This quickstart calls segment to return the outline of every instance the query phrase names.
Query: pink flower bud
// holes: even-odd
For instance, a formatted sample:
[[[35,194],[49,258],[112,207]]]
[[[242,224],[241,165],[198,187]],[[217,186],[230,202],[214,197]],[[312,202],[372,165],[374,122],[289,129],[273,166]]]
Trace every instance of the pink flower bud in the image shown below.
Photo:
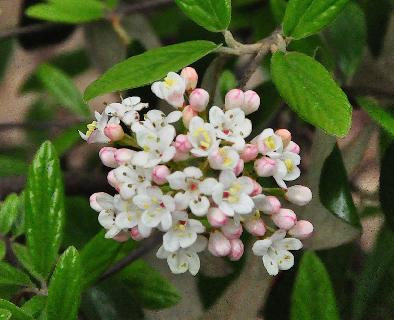
[[[107,175],[107,180],[110,185],[118,191],[120,190],[119,182],[116,177],[114,173],[114,170],[111,170]]]
[[[152,174],[152,179],[156,184],[161,185],[165,184],[167,182],[167,178],[170,173],[171,173],[168,167],[164,165],[158,165],[153,169]]]
[[[241,223],[237,223],[232,219],[231,218],[222,228],[221,226],[221,230],[226,237],[231,240],[232,239],[236,239],[240,237],[243,231],[243,229]]]
[[[190,106],[193,110],[197,112],[201,112],[205,110],[209,102],[209,94],[206,90],[199,88],[192,91],[189,97],[189,102]]]
[[[105,128],[104,129],[104,134],[112,141],[117,141],[121,140],[124,136],[124,132],[122,127],[120,124],[116,124],[112,123],[114,124],[107,124]]]
[[[277,214],[281,208],[281,204],[279,200],[274,196],[266,196],[264,200],[266,200],[260,205],[259,209],[264,212],[262,213],[269,214]]]
[[[180,75],[185,81],[186,86],[186,90],[189,91],[195,89],[198,81],[198,75],[195,69],[191,67],[187,67],[183,68]]]
[[[177,152],[185,153],[189,152],[192,148],[192,146],[189,140],[187,135],[181,134],[176,137],[174,145],[176,149]]]
[[[276,161],[270,158],[266,157],[261,157],[263,158],[257,159],[254,163],[254,169],[258,176],[265,177],[269,177],[274,175],[276,168]]]
[[[265,234],[266,230],[265,225],[262,219],[253,217],[253,218],[246,220],[243,225],[248,232],[254,236],[262,236]]]
[[[258,154],[258,149],[257,145],[253,144],[246,144],[240,156],[242,160],[243,159],[246,162],[250,161],[255,160]]]
[[[114,240],[118,242],[125,242],[129,239],[130,235],[125,232],[120,232],[120,233],[113,237],[113,241]]]
[[[116,148],[108,147],[102,147],[99,152],[99,156],[103,164],[108,167],[112,168],[116,168],[118,165],[115,158],[115,154],[117,150]]]
[[[281,137],[283,144],[284,147],[286,147],[289,143],[291,140],[291,133],[286,129],[279,129],[275,131],[275,135],[276,134]]]
[[[135,154],[135,151],[129,149],[123,148],[119,149],[117,149],[114,156],[116,161],[118,165],[119,166],[123,165],[127,163],[130,163],[132,159]]]
[[[99,192],[91,195],[89,199],[90,203],[90,207],[94,210],[98,212],[102,210],[102,208],[97,202],[97,196],[104,194],[104,192]]]
[[[253,189],[251,194],[249,195],[253,197],[262,193],[262,187],[258,182],[253,179],[251,179],[251,181],[253,185]]]
[[[184,126],[187,128],[189,127],[189,124],[192,118],[197,115],[197,112],[193,110],[190,106],[186,106],[182,112],[182,118]]]
[[[302,206],[303,206],[309,203],[312,199],[312,194],[311,190],[307,187],[300,185],[296,185],[288,188],[286,193],[285,196],[287,200],[297,205]]]
[[[288,231],[289,235],[302,240],[302,239],[306,239],[310,237],[312,235],[313,231],[313,225],[308,221],[304,220],[300,220]]]
[[[297,220],[296,215],[292,210],[281,208],[278,213],[274,214],[271,216],[273,221],[278,228],[288,230],[294,226]]]
[[[185,153],[176,151],[176,152],[173,158],[171,159],[175,162],[187,160],[190,156],[189,152],[187,152]]]
[[[244,167],[244,161],[241,159],[239,159],[234,169],[233,170],[233,171],[236,176],[240,175],[243,171]]]
[[[300,149],[299,145],[292,141],[291,140],[287,146],[286,145],[285,151],[287,151],[298,154],[300,153]]]
[[[244,93],[242,90],[238,89],[232,89],[226,94],[225,99],[225,109],[227,110],[237,108],[242,108],[242,107],[244,103]]]
[[[130,235],[133,240],[138,241],[142,240],[143,238],[143,237],[140,233],[137,226],[133,227],[130,231]]]
[[[244,246],[243,242],[239,239],[232,239],[231,241],[230,239],[231,250],[229,254],[229,259],[232,261],[238,261],[242,256],[244,252]]]
[[[260,105],[260,98],[258,94],[255,91],[249,90],[244,93],[244,103],[242,107],[242,109],[245,113],[247,115],[257,111]]]
[[[230,253],[231,249],[231,245],[229,240],[219,231],[213,231],[215,232],[211,233],[209,238],[208,245],[208,250],[210,251],[212,255],[220,257],[226,256]]]
[[[224,213],[218,208],[211,207],[208,212],[207,217],[208,221],[212,227],[214,227],[218,228],[223,226],[227,223],[228,219],[227,215]]]

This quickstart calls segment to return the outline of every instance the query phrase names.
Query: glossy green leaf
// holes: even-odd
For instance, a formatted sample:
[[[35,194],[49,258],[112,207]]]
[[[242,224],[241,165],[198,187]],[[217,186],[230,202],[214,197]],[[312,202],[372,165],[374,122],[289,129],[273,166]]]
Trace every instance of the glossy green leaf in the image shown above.
[[[6,253],[6,245],[4,241],[2,240],[0,240],[0,260],[1,260],[5,257]]]
[[[37,71],[37,76],[44,86],[57,100],[62,106],[67,108],[71,111],[77,115],[84,116],[89,116],[90,112],[88,106],[84,102],[80,93],[78,89],[70,78],[62,71],[53,66],[46,64],[42,64]]]
[[[276,23],[281,24],[283,20],[285,13],[287,5],[287,1],[285,0],[270,0],[269,2],[271,11],[275,19]]]
[[[141,260],[138,260],[123,270],[121,272],[119,276],[122,282],[126,283],[129,286],[131,295],[144,307],[150,309],[161,309],[170,307],[175,305],[180,301],[181,297],[177,289],[157,271],[145,262]]]
[[[75,24],[87,22],[99,19],[105,16],[105,6],[102,2],[95,0],[50,0],[49,2],[37,4],[29,7],[26,11],[26,15],[33,18],[56,22]]]
[[[12,285],[27,286],[31,286],[33,285],[29,278],[26,274],[7,263],[5,262],[1,262],[0,260],[0,284],[3,285]]]
[[[47,303],[46,311],[48,320],[72,320],[76,319],[80,302],[80,297],[82,289],[81,281],[82,275],[79,255],[77,250],[73,247],[69,247],[60,258],[57,264],[54,272],[49,283]]]
[[[59,161],[55,150],[53,146],[50,142],[44,142],[36,154],[30,169],[25,192],[25,211],[27,243],[33,264],[38,273],[44,277],[48,276],[56,259],[61,242],[64,223],[64,202],[63,185]]]
[[[33,320],[33,318],[20,308],[12,303],[8,301],[1,299],[0,300],[0,309],[2,309],[10,311],[12,314],[12,320]]]
[[[364,49],[366,44],[366,28],[365,17],[363,12],[358,4],[351,2],[349,2],[328,29],[327,37],[328,43],[334,53],[339,67],[345,76],[347,80],[351,79],[359,66],[364,53]]]
[[[23,245],[17,243],[13,243],[12,246],[13,251],[18,260],[24,269],[25,269],[33,276],[40,281],[44,279],[42,275],[41,275],[36,271],[35,267],[32,262],[33,260],[30,255],[30,253],[27,247]]]
[[[0,309],[0,320],[7,320],[11,319],[12,315],[12,313],[8,310],[4,309]]]
[[[13,193],[13,194],[8,195],[4,201],[1,205],[0,210],[0,234],[6,234],[10,231],[13,224],[18,215],[19,198],[18,195]]]
[[[295,39],[300,39],[311,35],[318,32],[332,21],[338,15],[349,0],[290,0],[287,6],[284,18],[283,25],[284,34]]]
[[[139,55],[130,58],[114,66],[105,73],[85,90],[84,98],[88,100],[105,93],[140,87],[162,78],[166,76],[169,71],[176,71],[198,60],[220,46],[208,41],[190,41],[151,50]]]
[[[175,0],[176,3],[188,17],[199,25],[212,32],[219,32],[225,30],[229,26],[231,19],[231,0]]]
[[[276,52],[271,59],[271,73],[273,81],[280,94],[293,110],[304,120],[316,126],[321,128],[328,133],[337,136],[344,136],[348,133],[351,122],[351,106],[345,94],[336,83],[326,69],[319,63],[309,56],[299,53],[294,52],[285,54],[281,52]]]
[[[26,175],[26,174],[28,170],[28,164],[25,162],[14,157],[5,155],[0,155],[0,176],[21,176]]]
[[[79,124],[71,126],[58,135],[52,140],[52,142],[59,156],[61,156],[74,146],[76,143],[81,142],[81,138],[78,132],[78,129],[82,131],[86,130],[86,125],[84,124]]]
[[[35,295],[37,296],[33,296],[30,300],[23,304],[22,309],[23,310],[28,314],[35,318],[38,318],[42,311],[44,311],[46,304],[47,297],[42,295]]]
[[[394,190],[394,178],[393,180],[394,172],[394,143],[391,144],[386,150],[381,163],[380,182],[379,196],[382,209],[385,216],[386,223],[394,230],[394,196],[393,198]]]
[[[323,264],[317,256],[312,252],[306,252],[302,257],[293,289],[291,305],[291,320],[339,320],[338,310],[337,310],[335,297],[330,278]]]
[[[14,41],[15,40],[11,39],[0,40],[0,84],[3,80],[3,78],[7,69],[10,59],[11,58],[14,46]]]
[[[369,116],[385,130],[394,137],[394,115],[393,115],[386,111],[373,100],[368,98],[361,97],[357,99],[358,104],[369,114]]]
[[[93,283],[94,281],[98,279],[101,274],[113,263],[121,247],[121,244],[111,239],[106,239],[104,236],[105,232],[101,231],[92,239],[87,243],[81,251],[80,255],[82,272],[82,286],[86,287]],[[101,254],[97,254],[98,251]]]

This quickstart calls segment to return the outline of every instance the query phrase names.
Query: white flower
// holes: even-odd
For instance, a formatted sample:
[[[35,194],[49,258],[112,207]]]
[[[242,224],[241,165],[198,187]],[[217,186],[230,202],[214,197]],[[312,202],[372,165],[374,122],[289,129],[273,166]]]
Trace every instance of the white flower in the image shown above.
[[[288,250],[298,250],[302,248],[302,244],[300,240],[293,238],[285,238],[286,234],[286,230],[277,230],[272,236],[268,238],[263,240],[259,240],[255,242],[252,249],[255,255],[261,256],[265,267],[270,275],[277,275],[280,270],[287,270],[291,268],[294,264],[294,255]]]
[[[163,246],[165,250],[170,252],[174,252],[182,248],[186,248],[191,246],[195,242],[197,238],[197,234],[205,231],[204,227],[200,221],[193,219],[188,219],[186,212],[180,220],[175,220],[172,227],[164,234],[163,239]]]
[[[189,126],[189,131],[188,136],[189,140],[193,147],[191,151],[192,154],[198,157],[206,157],[210,152],[218,147],[220,142],[216,140],[216,134],[214,129],[212,125],[204,122],[202,118],[196,116],[191,119]]]
[[[241,177],[237,178],[233,172],[229,170],[225,170],[220,173],[219,178],[219,182],[214,188],[212,195],[212,199],[225,214],[229,216],[234,216],[235,213],[240,214],[249,214],[252,210],[254,208],[254,204],[252,200],[249,195],[253,190],[253,185],[249,177]]]
[[[117,120],[113,118],[109,119],[107,114],[103,113],[104,114],[101,114],[96,111],[95,114],[96,121],[94,121],[90,124],[87,125],[88,130],[85,134],[80,131],[79,130],[80,137],[89,143],[89,144],[94,143],[106,143],[110,142],[110,139],[104,134],[104,130],[107,125],[108,124],[117,123]]]
[[[175,210],[175,205],[174,200],[171,196],[165,195],[164,196],[160,188],[154,187],[146,189],[146,193],[137,195],[133,198],[133,202],[141,209],[143,210],[142,218],[141,220],[143,224],[149,227],[156,227],[160,226],[162,230],[167,230],[171,227],[172,223],[172,219],[171,212]]]
[[[300,157],[298,154],[286,151],[279,155],[281,156],[276,161],[276,167],[275,172],[273,176],[279,186],[283,188],[287,188],[287,187],[284,181],[292,181],[297,179],[300,175],[300,169],[297,167],[300,163]]]
[[[161,259],[166,259],[171,271],[176,274],[185,273],[183,272],[189,271],[192,275],[196,275],[200,268],[200,260],[197,253],[202,251],[206,248],[207,244],[207,239],[202,236],[198,236],[196,240],[193,245],[187,248],[183,249],[182,248],[175,252],[170,252],[165,250],[163,245],[161,246],[156,254],[157,257]]]
[[[185,80],[181,76],[174,72],[169,72],[166,78],[162,81],[154,82],[151,87],[152,92],[158,97],[167,101],[171,105],[176,108],[182,107],[184,102],[184,95],[186,88]]]
[[[240,157],[237,151],[231,147],[227,146],[221,148],[219,148],[211,152],[208,156],[208,160],[211,168],[217,170],[230,170],[234,169],[237,165]]]
[[[264,155],[267,155],[273,158],[275,157],[279,157],[282,152],[283,148],[283,144],[282,140],[280,136],[274,133],[273,129],[269,128],[262,131],[262,133],[254,139],[252,141],[257,143],[258,148],[260,153]]]
[[[95,210],[99,212],[98,220],[101,226],[103,226],[107,231],[104,238],[112,238],[116,236],[122,229],[115,225],[116,211],[116,202],[119,201],[120,197],[119,195],[112,196],[106,193],[102,192],[96,195],[95,198],[94,205],[91,207]]]
[[[146,189],[151,186],[152,173],[152,169],[147,169],[133,165],[123,165],[113,170],[114,176],[118,183],[120,196],[124,199],[129,199],[133,197],[136,193],[143,193]]]
[[[114,121],[118,123],[121,121],[127,125],[130,125],[135,122],[139,120],[139,116],[138,112],[144,108],[148,107],[148,103],[141,103],[140,97],[133,96],[125,99],[120,103],[111,103],[105,108],[105,112],[108,116],[113,117]]]
[[[177,206],[180,210],[183,210],[190,206],[192,213],[198,216],[202,216],[206,214],[210,205],[208,198],[204,195],[211,195],[213,188],[218,182],[213,178],[206,178],[205,180],[201,180],[203,174],[201,170],[195,167],[188,167],[181,171],[177,171],[169,175],[167,179],[171,188],[175,190],[184,190],[184,193],[178,193],[175,195],[175,199]]]
[[[137,143],[142,147],[143,151],[137,152],[132,160],[133,164],[143,167],[148,168],[152,167],[158,164],[167,162],[173,158],[176,152],[176,148],[171,144],[175,136],[175,131],[174,126],[168,125],[158,130],[152,130],[138,123],[132,125],[132,129],[136,134]]]
[[[182,116],[182,112],[178,111],[175,111],[171,112],[166,116],[162,111],[158,110],[150,110],[144,115],[144,119],[145,119],[143,122],[144,126],[152,130],[159,130],[164,127],[172,123],[174,123],[178,121]]]
[[[226,141],[233,143],[233,146],[236,150],[241,151],[245,144],[245,138],[251,134],[252,128],[252,124],[249,119],[245,118],[245,112],[238,108],[229,110],[225,112],[217,106],[213,106],[209,111],[209,119],[216,132],[217,137]]]

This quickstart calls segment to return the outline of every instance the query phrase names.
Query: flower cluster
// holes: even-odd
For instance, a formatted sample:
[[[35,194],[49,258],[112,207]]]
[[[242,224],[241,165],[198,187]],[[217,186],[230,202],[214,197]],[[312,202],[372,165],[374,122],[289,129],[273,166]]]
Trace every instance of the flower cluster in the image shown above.
[[[128,239],[141,240],[156,232],[164,232],[162,244],[157,253],[157,258],[166,259],[173,274],[188,271],[195,276],[200,267],[199,253],[207,248],[212,255],[238,261],[244,253],[244,243],[241,239],[242,232],[246,231],[256,238],[252,250],[254,254],[261,257],[269,274],[276,275],[279,270],[289,269],[294,263],[291,251],[302,248],[301,240],[309,237],[313,230],[312,224],[304,220],[298,220],[294,211],[282,207],[279,197],[298,205],[306,205],[312,198],[311,191],[306,187],[298,185],[287,187],[286,182],[299,178],[300,148],[291,138],[290,132],[284,129],[276,130],[266,129],[248,143],[247,139],[252,131],[252,122],[245,116],[259,109],[260,99],[256,92],[233,89],[226,94],[223,108],[216,106],[209,107],[209,93],[203,89],[196,87],[199,77],[193,68],[187,67],[179,74],[170,72],[164,80],[152,84],[152,91],[157,97],[165,100],[177,110],[166,115],[157,109],[150,110],[140,115],[141,110],[149,106],[138,97],[132,97],[107,105],[102,115],[96,112],[96,121],[89,125],[87,133],[80,136],[89,143],[114,143],[122,148],[103,147],[99,154],[102,163],[112,169],[108,174],[108,182],[117,192],[114,196],[101,192],[93,194],[90,199],[91,207],[99,213],[98,221],[107,231],[105,236],[122,242]],[[268,177],[277,182],[280,188],[266,188],[262,186]]]

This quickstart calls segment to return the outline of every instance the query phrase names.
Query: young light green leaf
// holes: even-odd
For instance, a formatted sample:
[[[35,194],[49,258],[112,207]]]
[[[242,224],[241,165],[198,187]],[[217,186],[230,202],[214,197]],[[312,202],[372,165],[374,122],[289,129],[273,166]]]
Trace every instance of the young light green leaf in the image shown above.
[[[4,155],[0,155],[0,176],[22,176],[26,174],[28,170],[28,164],[25,162],[14,157]]]
[[[82,286],[86,287],[91,284],[98,279],[101,274],[113,263],[121,247],[121,244],[110,239],[106,239],[104,236],[105,232],[101,230],[94,238],[89,241],[81,251],[80,256],[82,272]],[[101,252],[98,256],[97,252]]]
[[[5,262],[1,262],[0,260],[0,285],[10,285],[27,286],[31,286],[33,285],[30,279],[26,274],[7,263]]]
[[[45,308],[46,304],[47,297],[42,295],[35,295],[37,296],[33,296],[30,300],[23,304],[22,309],[24,311],[28,314],[37,319],[38,317]]]
[[[61,242],[64,223],[64,198],[63,185],[59,161],[55,150],[52,144],[48,142],[44,142],[36,154],[29,171],[25,193],[25,212],[27,243],[29,250],[32,264],[37,272],[46,278],[49,274],[57,257],[57,255]]]
[[[12,315],[12,320],[33,320],[33,317],[32,317],[22,310],[22,309],[10,302],[2,299],[0,299],[0,309],[2,309],[10,311]]]
[[[356,71],[362,59],[366,42],[366,26],[364,13],[361,9],[359,5],[353,2],[349,2],[328,29],[327,36],[328,43],[334,53],[340,69],[344,74],[346,79],[350,80]]]
[[[285,54],[281,52],[277,52],[272,56],[271,63],[271,72],[272,78],[280,94],[293,110],[304,120],[316,126],[321,128],[328,133],[337,136],[344,136],[348,133],[351,122],[351,107],[346,96],[323,66],[312,58],[304,54],[294,52]]]
[[[24,268],[33,276],[38,280],[41,281],[45,280],[44,279],[42,275],[41,275],[36,271],[31,258],[28,248],[25,246],[17,243],[13,243],[12,246],[13,251],[18,260],[23,267]]]
[[[0,309],[0,320],[7,320],[11,319],[12,315],[12,313],[8,310],[4,309]]]
[[[6,251],[6,245],[4,241],[2,240],[0,240],[0,260],[1,260],[5,257]]]
[[[77,115],[84,116],[89,116],[90,112],[88,106],[84,102],[80,93],[78,89],[70,78],[62,71],[53,66],[46,64],[41,64],[36,73],[38,78],[42,83],[47,90],[56,98],[61,105],[67,108]]]
[[[56,22],[75,24],[87,22],[99,19],[105,16],[105,6],[102,2],[94,0],[50,0],[49,2],[37,4],[29,7],[26,11],[26,15],[33,18]]]
[[[311,35],[319,31],[332,21],[347,3],[350,0],[290,0],[287,6],[284,18],[283,25],[284,34],[295,39],[300,39]]]
[[[6,234],[10,231],[14,221],[17,218],[18,212],[19,199],[17,194],[13,193],[9,195],[8,195],[4,201],[1,205],[0,210],[0,234]]]
[[[386,223],[394,230],[394,199],[393,195],[394,191],[394,178],[393,180],[394,172],[393,162],[394,160],[394,143],[391,143],[389,147],[386,150],[383,157],[381,165],[380,179],[380,183],[379,196],[382,209],[385,216]]]
[[[162,78],[166,76],[169,71],[177,71],[203,57],[220,46],[208,41],[190,41],[151,50],[139,55],[131,57],[124,61],[115,65],[89,86],[85,91],[84,98],[88,100],[105,93],[135,88],[145,85]]]
[[[317,256],[312,252],[306,252],[302,257],[293,289],[291,305],[291,320],[313,320],[317,319],[322,320],[340,320],[336,304],[335,297],[330,278],[323,264]],[[313,293],[313,299],[310,298]]]
[[[47,315],[47,320],[72,320],[76,319],[79,305],[80,303],[80,297],[82,289],[81,282],[81,269],[78,251],[73,247],[69,247],[60,258],[57,264],[54,272],[51,278],[48,290],[48,294],[46,311]]]
[[[394,137],[394,115],[393,115],[386,111],[373,100],[368,98],[362,97],[358,98],[357,97],[357,101],[360,106],[369,114],[369,116],[385,130]]]
[[[223,31],[227,29],[230,23],[231,19],[231,0],[175,0],[176,3],[189,18],[199,25],[212,32],[218,32]]]

